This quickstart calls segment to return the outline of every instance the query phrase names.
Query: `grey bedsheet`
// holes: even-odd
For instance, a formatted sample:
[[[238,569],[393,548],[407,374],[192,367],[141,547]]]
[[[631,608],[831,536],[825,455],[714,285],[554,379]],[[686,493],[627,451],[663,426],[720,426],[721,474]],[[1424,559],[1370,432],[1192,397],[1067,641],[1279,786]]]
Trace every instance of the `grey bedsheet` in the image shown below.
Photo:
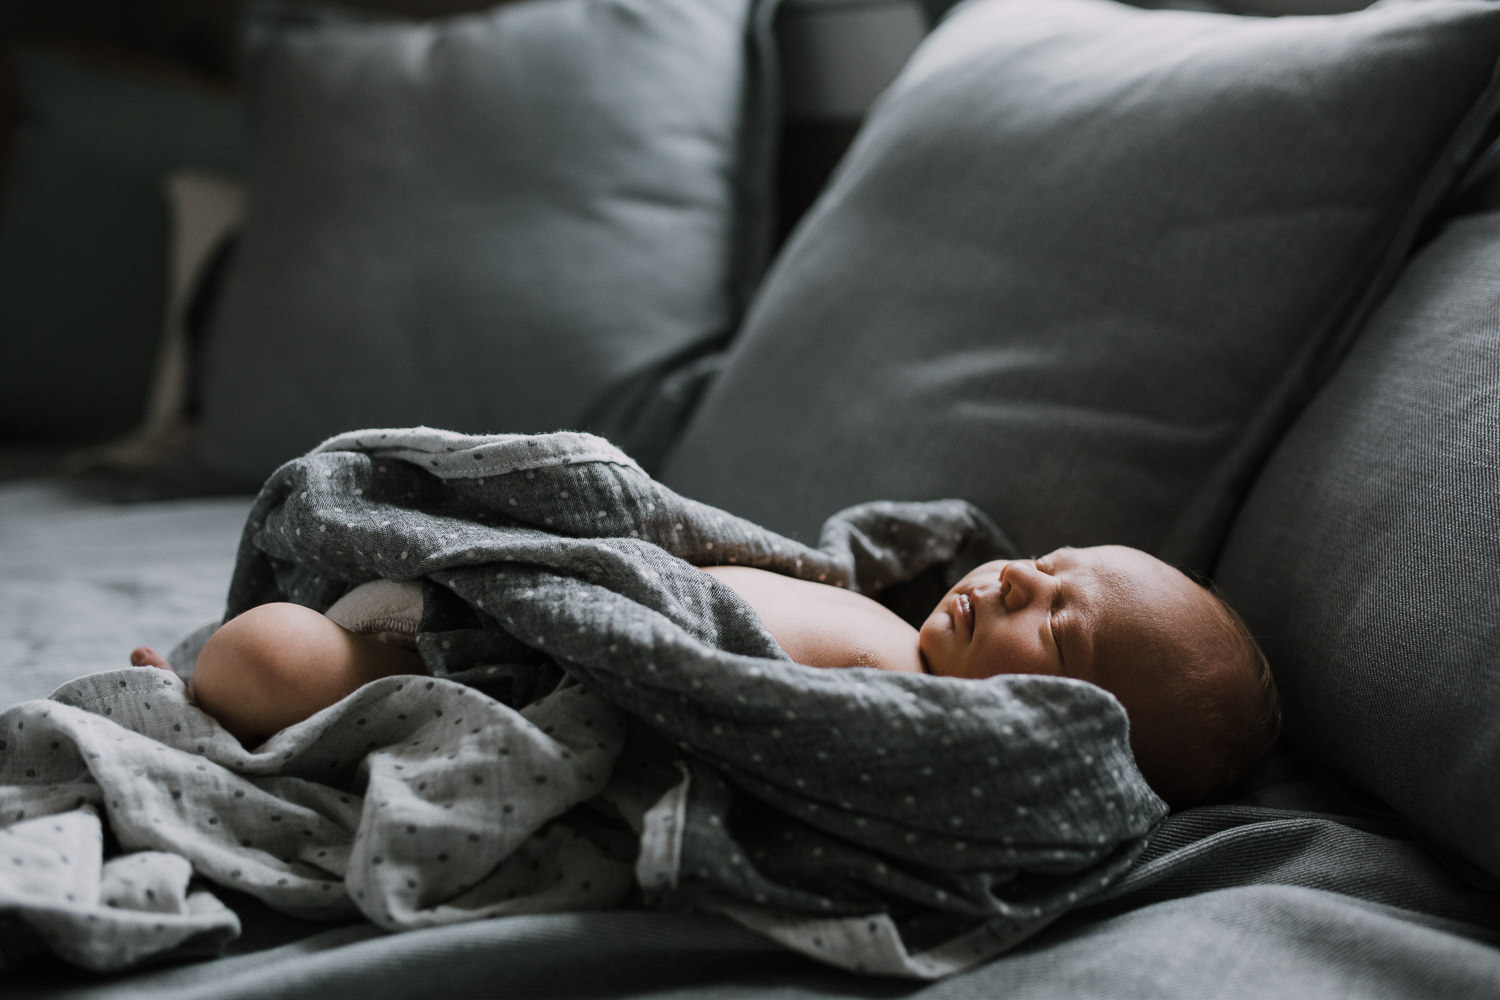
[[[438,991],[457,996],[676,998],[978,997],[1268,997],[1348,994],[1394,998],[1494,997],[1500,990],[1495,897],[1459,878],[1390,822],[1356,818],[1332,786],[1289,758],[1243,805],[1192,811],[1168,818],[1143,864],[1120,884],[1118,898],[1076,911],[1004,957],[926,986],[862,977],[815,964],[715,916],[621,911],[508,917],[387,935],[365,921],[330,929],[275,914],[243,896],[226,895],[246,927],[225,959],[145,970],[107,980],[46,963],[5,981],[4,993],[19,1000],[255,998],[402,997]],[[223,587],[248,501],[204,501],[119,507],[49,480],[0,486],[0,649],[0,706],[44,693],[56,682],[117,664],[129,646],[144,640],[162,646],[222,609]],[[82,626],[59,630],[36,627],[47,622]],[[22,604],[34,587],[40,599]]]

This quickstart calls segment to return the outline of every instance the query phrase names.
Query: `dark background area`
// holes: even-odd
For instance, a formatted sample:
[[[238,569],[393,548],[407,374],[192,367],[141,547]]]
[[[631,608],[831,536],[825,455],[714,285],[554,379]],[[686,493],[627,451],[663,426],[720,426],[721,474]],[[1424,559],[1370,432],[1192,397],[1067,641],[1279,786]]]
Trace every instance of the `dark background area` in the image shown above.
[[[0,164],[4,163],[15,114],[9,57],[17,45],[59,46],[98,63],[140,72],[196,78],[209,87],[234,88],[238,61],[238,26],[245,0],[49,0],[45,3],[19,2],[0,5]],[[858,128],[859,116],[835,108],[832,113],[793,108],[783,128],[783,152],[779,168],[780,230],[783,237],[814,198]],[[417,18],[442,16],[495,6],[495,0],[342,0],[341,5]],[[832,16],[898,6],[897,0],[783,6],[778,15],[778,35],[789,20]],[[893,55],[887,51],[875,54],[868,73],[878,80],[894,72]]]

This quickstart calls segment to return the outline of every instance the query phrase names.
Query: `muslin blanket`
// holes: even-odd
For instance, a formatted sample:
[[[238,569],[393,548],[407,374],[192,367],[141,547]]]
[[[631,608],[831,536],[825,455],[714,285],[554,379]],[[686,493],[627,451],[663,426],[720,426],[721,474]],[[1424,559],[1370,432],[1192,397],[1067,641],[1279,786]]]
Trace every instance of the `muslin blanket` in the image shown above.
[[[289,915],[338,921],[362,916],[391,931],[518,913],[627,906],[693,908],[725,914],[800,951],[845,968],[931,979],[1000,954],[1119,880],[1166,812],[1133,765],[1123,710],[1105,691],[1068,679],[1011,675],[972,681],[858,669],[820,670],[791,663],[740,597],[695,566],[748,564],[873,595],[916,623],[950,584],[980,560],[1012,554],[1002,533],[977,509],[957,501],[863,504],[829,520],[816,550],[670,492],[604,440],[582,434],[472,437],[422,428],[342,434],[273,474],[250,512],[229,590],[227,614],[277,599],[322,609],[365,580],[421,581],[426,607],[416,643],[429,673],[381,680],[250,750],[189,703],[182,681],[165,671],[140,668],[95,673],[0,713],[0,956],[43,947],[89,969],[112,970],[155,958],[217,951],[239,931],[236,915],[213,895],[216,886],[248,894]]]

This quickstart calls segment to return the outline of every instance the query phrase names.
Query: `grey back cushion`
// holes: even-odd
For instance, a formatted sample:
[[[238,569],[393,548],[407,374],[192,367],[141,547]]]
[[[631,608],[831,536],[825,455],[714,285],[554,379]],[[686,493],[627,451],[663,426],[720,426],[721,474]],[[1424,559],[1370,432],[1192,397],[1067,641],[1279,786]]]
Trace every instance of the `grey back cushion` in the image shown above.
[[[616,399],[650,398],[640,387],[721,344],[738,323],[767,256],[771,141],[776,117],[768,44],[770,4],[756,0],[531,0],[480,13],[424,22],[364,20],[296,7],[258,6],[247,29],[247,77],[252,153],[248,220],[206,353],[201,458],[213,469],[248,485],[334,432],[356,427],[427,424],[474,432],[523,432],[585,427],[620,437],[629,428]]]
[[[673,488],[806,539],[828,514],[855,501],[959,496],[980,504],[1032,554],[1063,544],[1127,543],[1202,569],[1211,559],[1246,480],[1343,342],[1367,299],[1399,263],[1415,223],[1453,179],[1495,112],[1487,90],[1500,48],[1500,4],[1440,0],[1392,5],[1340,16],[1272,19],[1133,8],[1103,0],[977,0],[956,9],[928,38],[878,104],[828,190],[773,268],[721,377],[709,390],[662,474]]]
[[[1495,875],[1500,875],[1500,213],[1457,220],[1415,260],[1338,372],[1292,428],[1250,494],[1226,545],[1218,570],[1220,584],[1260,639],[1274,667],[1283,697],[1287,735],[1296,744],[1401,811],[1422,831]]]

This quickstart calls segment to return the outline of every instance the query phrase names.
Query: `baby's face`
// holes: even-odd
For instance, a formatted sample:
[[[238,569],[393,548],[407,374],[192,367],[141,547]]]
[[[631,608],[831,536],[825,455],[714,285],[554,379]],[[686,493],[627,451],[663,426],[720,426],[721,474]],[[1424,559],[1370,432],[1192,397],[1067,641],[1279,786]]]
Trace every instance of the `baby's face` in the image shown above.
[[[1160,789],[1150,770],[1170,767],[1170,761],[1201,746],[1212,734],[1204,730],[1202,706],[1251,697],[1250,690],[1231,669],[1207,674],[1190,665],[1215,662],[1214,647],[1222,618],[1210,593],[1178,571],[1142,551],[1120,546],[1058,550],[1040,558],[986,563],[967,575],[945,595],[919,630],[919,653],[932,674],[976,679],[1015,673],[1056,675],[1090,682],[1114,694],[1130,718],[1132,747],[1147,778]]]
[[[1041,558],[989,562],[970,572],[945,595],[920,629],[919,651],[933,674],[977,679],[1004,673],[1052,674],[1088,681],[1111,690],[1128,679],[1121,671],[1139,658],[1151,638],[1190,638],[1206,594],[1186,576],[1144,552],[1118,545],[1079,549],[1062,548]]]

